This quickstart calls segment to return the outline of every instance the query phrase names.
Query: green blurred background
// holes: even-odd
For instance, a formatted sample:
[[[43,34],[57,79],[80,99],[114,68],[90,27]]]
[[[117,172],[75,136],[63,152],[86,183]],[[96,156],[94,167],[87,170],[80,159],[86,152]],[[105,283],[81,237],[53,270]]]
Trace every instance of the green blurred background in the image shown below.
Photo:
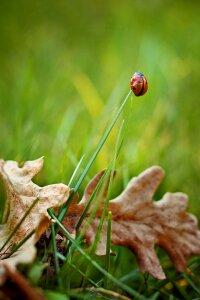
[[[85,152],[85,165],[106,127],[129,90],[130,78],[135,71],[143,72],[147,76],[149,83],[149,92],[143,97],[137,98],[133,96],[127,105],[123,115],[89,173],[87,180],[107,165],[112,160],[114,147],[121,121],[125,117],[124,131],[125,135],[124,144],[117,161],[119,190],[128,179],[151,165],[160,164],[166,171],[166,177],[156,197],[158,198],[166,191],[182,191],[188,193],[191,200],[190,211],[195,212],[200,218],[200,145],[199,141],[200,131],[199,85],[200,79],[200,32],[199,28],[200,2],[196,1],[127,0],[119,1],[110,0],[93,1],[41,0],[27,1],[23,0],[11,1],[2,0],[0,12],[0,135],[0,157],[22,161],[45,156],[45,169],[38,178],[40,185],[60,181],[67,183],[78,161]]]

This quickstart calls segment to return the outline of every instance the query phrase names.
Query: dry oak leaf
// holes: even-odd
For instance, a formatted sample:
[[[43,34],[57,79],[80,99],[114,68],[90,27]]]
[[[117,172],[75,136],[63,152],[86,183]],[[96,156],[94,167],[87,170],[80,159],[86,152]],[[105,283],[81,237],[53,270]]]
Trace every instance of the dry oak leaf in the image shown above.
[[[23,274],[21,274],[18,270],[14,269],[8,265],[4,265],[5,271],[6,271],[7,279],[6,283],[2,286],[1,285],[0,300],[12,299],[19,300],[23,299],[24,300],[46,300],[46,297],[43,296],[42,291],[41,289],[33,287]]]
[[[35,244],[38,240],[43,232],[47,229],[50,223],[50,218],[47,211],[48,208],[56,208],[62,205],[67,201],[70,192],[70,188],[63,184],[56,184],[40,187],[30,180],[42,170],[44,159],[39,157],[39,159],[25,162],[21,168],[16,161],[8,161],[0,160],[0,173],[6,190],[7,200],[3,218],[3,223],[0,227],[0,273],[3,273],[3,265],[9,265],[9,267],[14,268],[19,263],[28,263],[32,261],[36,254]],[[22,219],[32,205],[32,208],[13,236],[3,248],[5,242]],[[31,234],[31,236],[17,251],[12,254],[13,246],[17,245]]]
[[[154,194],[164,177],[164,171],[158,165],[150,168],[131,180],[125,190],[115,199],[109,201],[108,210],[112,212],[112,221],[111,240],[113,244],[127,247],[135,254],[139,265],[142,272],[148,272],[154,277],[160,279],[164,279],[165,275],[153,246],[158,245],[165,249],[177,270],[182,272],[186,267],[186,261],[191,255],[200,254],[200,232],[197,226],[197,219],[192,215],[185,212],[188,204],[188,196],[182,193],[166,193],[160,201],[155,202],[151,201]],[[85,190],[83,198],[78,205],[75,200],[63,222],[64,226],[69,232],[74,233],[76,225],[95,188],[105,171],[102,171],[93,178],[88,185]],[[97,230],[102,213],[108,189],[107,185],[95,216],[86,231],[84,236],[89,246],[94,242]],[[105,255],[106,249],[107,219],[105,219],[101,234],[100,240],[96,250],[96,255]],[[95,204],[95,200],[88,211],[79,230],[83,229]]]

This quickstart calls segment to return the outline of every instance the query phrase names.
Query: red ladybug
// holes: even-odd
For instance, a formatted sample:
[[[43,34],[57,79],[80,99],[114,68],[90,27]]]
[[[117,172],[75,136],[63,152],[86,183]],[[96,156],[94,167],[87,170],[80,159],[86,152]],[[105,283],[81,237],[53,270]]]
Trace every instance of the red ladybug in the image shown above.
[[[146,93],[148,89],[148,85],[147,80],[143,74],[139,72],[138,72],[134,73],[134,74],[131,79],[130,85],[131,89],[136,96],[140,96],[145,94]]]

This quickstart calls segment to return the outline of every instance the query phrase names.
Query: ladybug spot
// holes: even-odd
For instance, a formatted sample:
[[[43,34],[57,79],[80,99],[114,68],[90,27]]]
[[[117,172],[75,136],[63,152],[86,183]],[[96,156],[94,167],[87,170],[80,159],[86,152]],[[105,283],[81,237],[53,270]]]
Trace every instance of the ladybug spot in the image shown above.
[[[133,90],[136,90],[136,87],[133,87]]]

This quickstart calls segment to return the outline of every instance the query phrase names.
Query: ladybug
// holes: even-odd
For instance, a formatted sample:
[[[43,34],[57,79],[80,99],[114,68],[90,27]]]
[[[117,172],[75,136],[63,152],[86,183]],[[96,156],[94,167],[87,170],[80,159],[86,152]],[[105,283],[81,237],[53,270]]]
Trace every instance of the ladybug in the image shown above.
[[[146,93],[148,89],[148,85],[146,77],[141,73],[139,72],[135,72],[131,79],[130,84],[131,89],[136,96],[140,96],[145,94]]]

